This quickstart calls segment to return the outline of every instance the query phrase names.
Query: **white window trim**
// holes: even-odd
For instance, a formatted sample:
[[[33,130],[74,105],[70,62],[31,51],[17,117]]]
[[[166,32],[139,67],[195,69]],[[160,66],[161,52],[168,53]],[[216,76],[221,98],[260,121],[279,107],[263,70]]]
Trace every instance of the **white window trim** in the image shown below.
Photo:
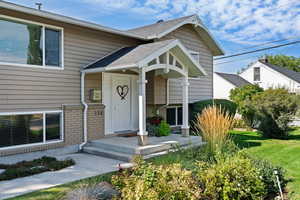
[[[0,116],[19,115],[25,115],[38,114],[42,114],[43,116],[43,142],[34,143],[28,144],[17,145],[5,147],[1,147],[0,150],[18,149],[19,148],[30,147],[44,145],[59,143],[63,142],[64,140],[64,112],[61,110],[54,110],[56,111],[51,110],[53,111],[42,111],[24,112],[6,112],[0,113]],[[50,114],[51,113],[60,113],[61,117],[60,122],[60,138],[62,139],[56,140],[46,141],[46,114]]]
[[[43,64],[41,65],[24,64],[7,62],[0,62],[0,65],[4,65],[20,67],[24,67],[39,68],[43,69],[60,70],[64,70],[64,28],[51,25],[37,22],[13,17],[8,16],[0,14],[0,17],[6,19],[27,23],[33,24],[37,25],[42,26],[43,44]],[[45,65],[45,28],[49,28],[57,30],[61,32],[61,44],[60,48],[61,58],[61,66],[57,66]]]
[[[200,62],[200,52],[194,51],[189,50],[189,53],[192,54],[197,54],[198,56],[198,60],[196,60],[199,64]],[[201,80],[201,77],[197,78],[199,77],[189,77],[189,80]],[[191,56],[193,59],[195,58],[191,55]]]
[[[182,126],[182,124],[178,124],[178,108],[182,108],[182,106],[168,106],[167,109],[171,108],[175,108],[176,112],[175,113],[175,125],[170,125],[170,127],[178,127]]]

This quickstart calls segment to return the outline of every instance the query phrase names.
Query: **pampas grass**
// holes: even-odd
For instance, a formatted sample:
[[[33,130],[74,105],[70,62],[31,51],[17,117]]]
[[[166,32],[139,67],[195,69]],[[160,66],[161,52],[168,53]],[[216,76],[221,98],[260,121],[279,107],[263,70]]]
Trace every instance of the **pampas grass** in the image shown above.
[[[222,148],[229,140],[229,131],[232,127],[233,123],[233,119],[228,112],[223,111],[223,109],[214,105],[215,106],[208,107],[203,110],[202,113],[199,113],[196,118],[195,125],[196,128],[207,144],[207,146],[210,152],[213,153],[219,150],[222,150]]]

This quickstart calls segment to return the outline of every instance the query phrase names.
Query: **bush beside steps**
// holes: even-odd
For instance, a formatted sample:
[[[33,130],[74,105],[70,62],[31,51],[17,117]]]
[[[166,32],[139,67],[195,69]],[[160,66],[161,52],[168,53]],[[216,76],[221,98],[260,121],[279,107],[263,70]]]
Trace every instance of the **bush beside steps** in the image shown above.
[[[22,161],[15,164],[8,165],[6,164],[0,164],[0,169],[4,169],[5,171],[1,173],[0,174],[0,181],[9,180],[22,177],[29,176],[36,174],[37,174],[48,171],[55,171],[71,166],[75,164],[75,161],[71,159],[62,160],[62,161],[56,159],[56,158],[44,156],[44,157],[30,161]]]

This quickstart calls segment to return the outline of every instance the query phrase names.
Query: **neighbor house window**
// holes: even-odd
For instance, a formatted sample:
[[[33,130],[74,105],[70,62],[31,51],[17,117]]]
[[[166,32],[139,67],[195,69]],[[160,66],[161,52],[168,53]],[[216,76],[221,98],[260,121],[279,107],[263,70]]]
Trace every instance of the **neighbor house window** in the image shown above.
[[[254,81],[260,81],[261,80],[260,73],[260,67],[255,67],[254,70]]]
[[[61,141],[63,138],[63,115],[61,111],[57,111],[53,112],[49,112],[22,114],[0,114],[0,148],[6,147],[10,147],[20,145],[26,145],[40,143],[44,143],[56,141]]]
[[[0,25],[1,29],[0,34],[0,63],[11,64],[27,65],[45,67],[59,68],[63,67],[62,44],[62,28],[55,28],[45,25],[9,18],[4,17],[0,16]]]
[[[177,126],[182,125],[182,107],[170,107],[169,109],[168,107],[166,112],[167,118],[167,123],[172,126]]]

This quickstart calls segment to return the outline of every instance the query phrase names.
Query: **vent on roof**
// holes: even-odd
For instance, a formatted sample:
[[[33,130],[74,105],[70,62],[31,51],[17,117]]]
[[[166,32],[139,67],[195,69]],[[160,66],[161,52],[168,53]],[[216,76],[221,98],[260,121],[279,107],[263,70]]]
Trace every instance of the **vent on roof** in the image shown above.
[[[161,19],[156,22],[156,23],[160,23],[165,21]]]
[[[38,2],[36,2],[35,5],[36,5],[38,10],[41,10],[42,7],[42,3]]]
[[[268,60],[266,56],[264,56],[260,58],[259,61],[263,62],[268,63]]]

